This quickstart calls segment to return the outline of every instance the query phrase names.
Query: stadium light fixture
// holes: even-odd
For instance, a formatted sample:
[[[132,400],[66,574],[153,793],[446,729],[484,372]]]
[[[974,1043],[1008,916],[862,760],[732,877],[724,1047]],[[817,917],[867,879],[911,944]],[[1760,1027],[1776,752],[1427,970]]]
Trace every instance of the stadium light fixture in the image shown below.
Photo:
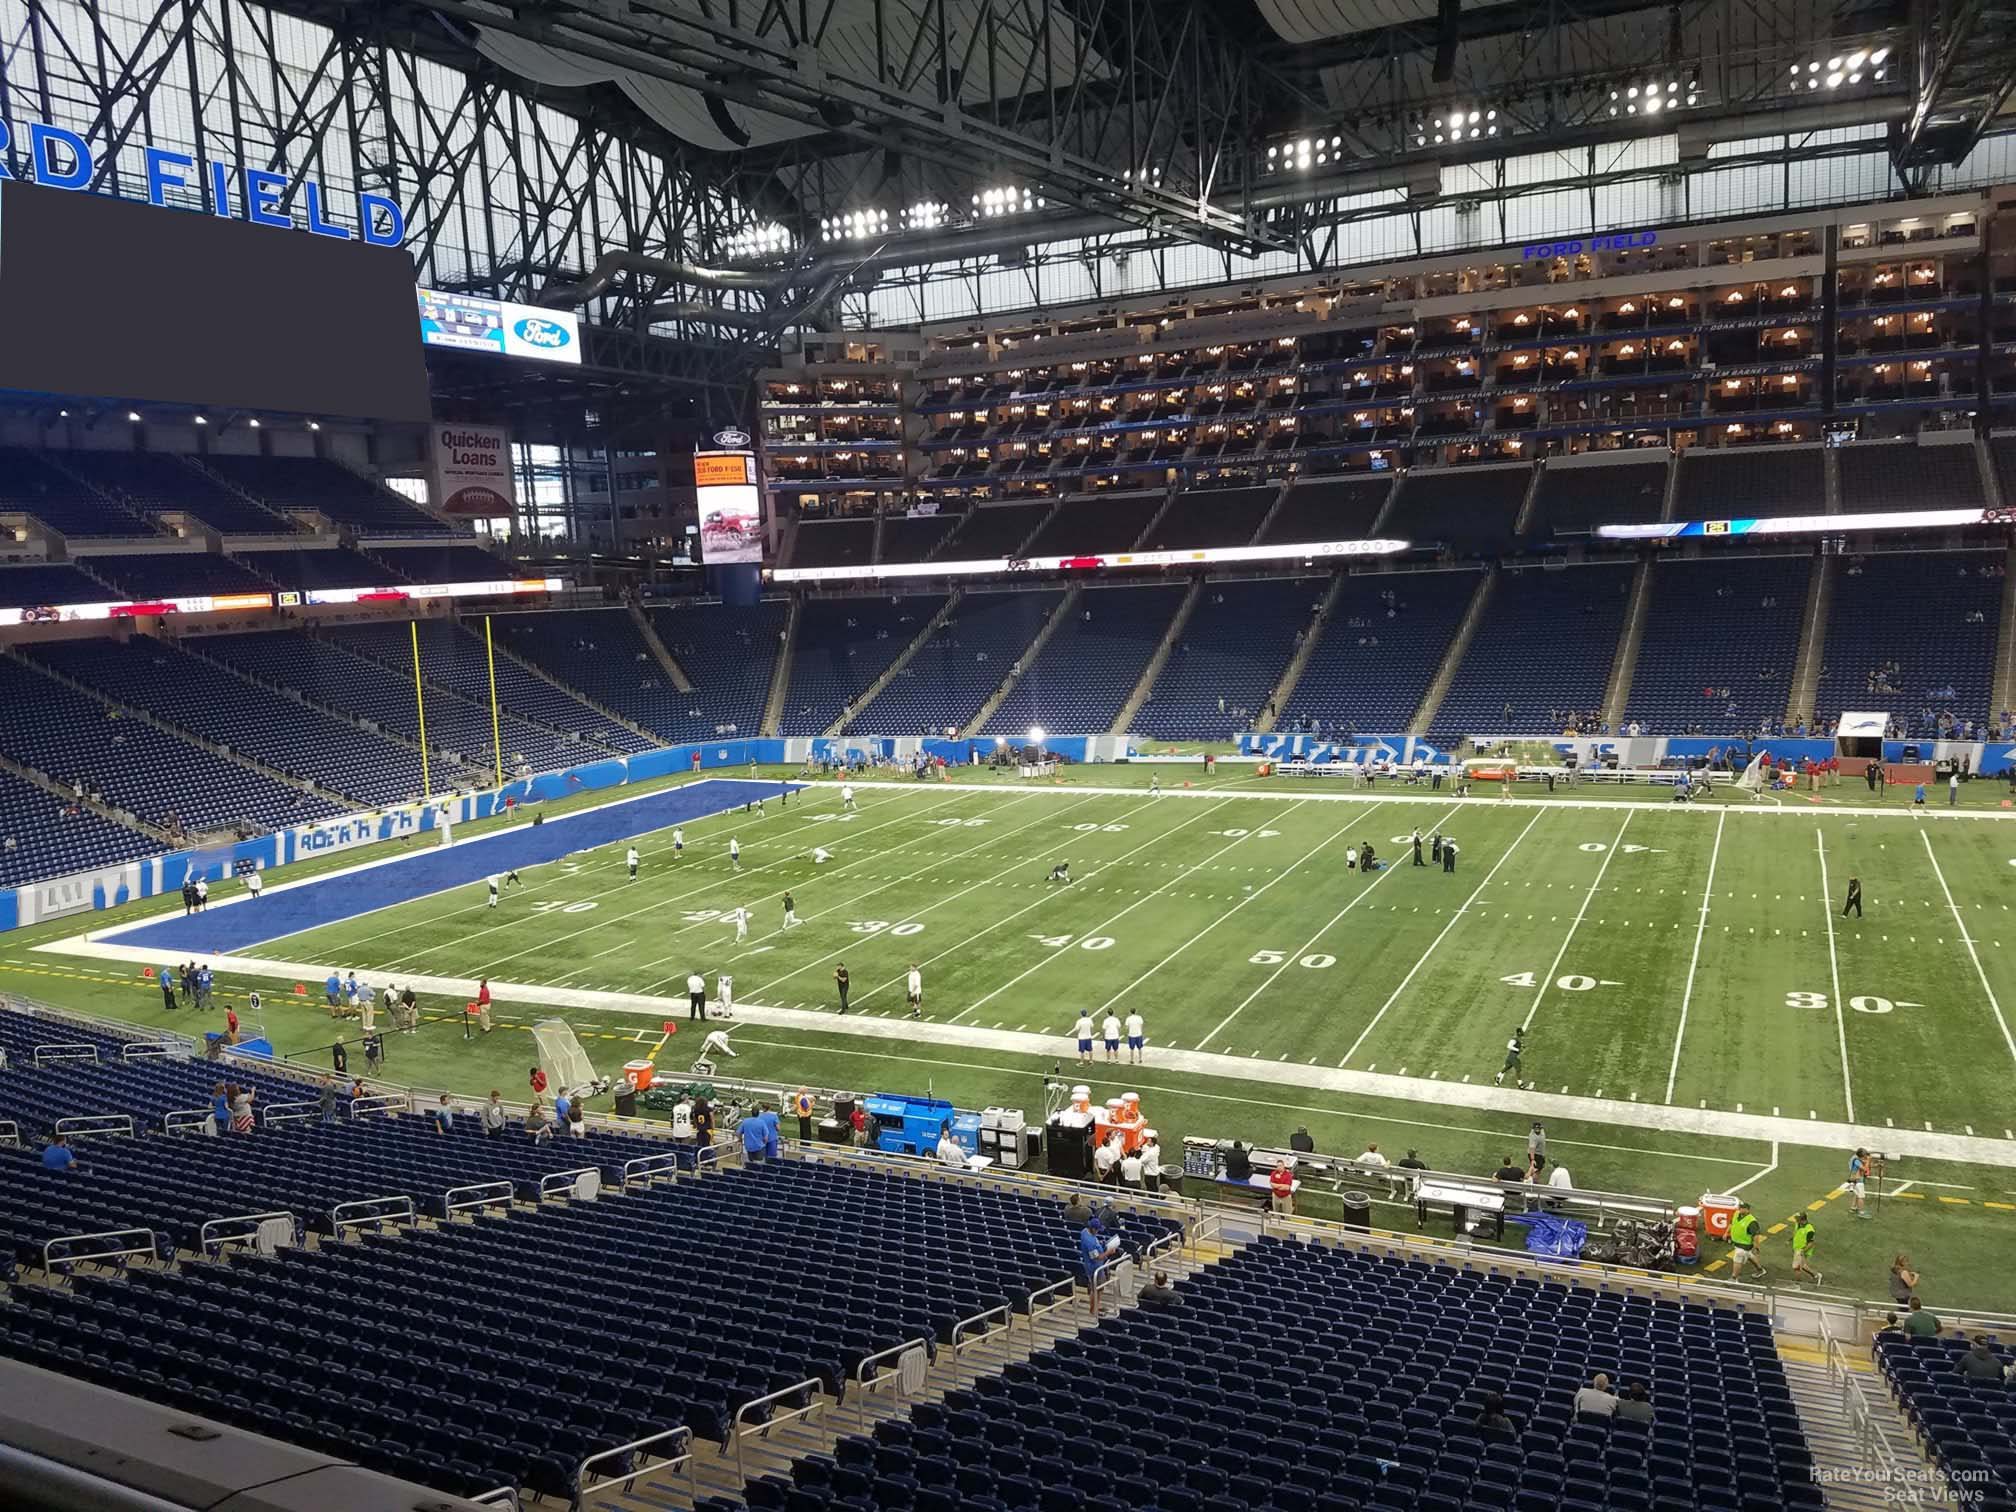
[[[792,246],[792,237],[787,229],[774,222],[747,225],[732,233],[725,244],[725,254],[731,258],[761,258],[778,256],[788,252]]]
[[[1032,726],[1027,733],[1028,742],[1032,745],[1039,746],[1044,743],[1046,736],[1045,730],[1039,726]]]
[[[1026,188],[1001,187],[986,189],[971,197],[973,207],[981,218],[994,218],[1046,208],[1046,201]]]
[[[142,418],[139,412],[135,411],[129,410],[126,417],[129,423],[140,423]]]
[[[321,428],[320,422],[312,419],[307,422],[307,429],[312,432],[318,432]]]
[[[1795,62],[1789,65],[1787,88],[1793,92],[1831,91],[1887,80],[1892,49],[1888,43],[1871,48],[1857,48],[1847,52]]]
[[[1702,95],[1698,78],[1690,73],[1630,82],[1609,92],[1608,114],[1612,117],[1640,115],[1654,117],[1699,105]]]
[[[248,418],[248,424],[250,428],[255,429],[261,428],[262,423],[258,417],[254,416]]]
[[[939,229],[946,224],[950,208],[945,202],[928,200],[915,203],[902,212],[902,222],[905,229],[911,231],[925,231]]]
[[[208,422],[207,417],[201,414],[196,414],[193,418],[193,424],[197,426],[207,426]]]

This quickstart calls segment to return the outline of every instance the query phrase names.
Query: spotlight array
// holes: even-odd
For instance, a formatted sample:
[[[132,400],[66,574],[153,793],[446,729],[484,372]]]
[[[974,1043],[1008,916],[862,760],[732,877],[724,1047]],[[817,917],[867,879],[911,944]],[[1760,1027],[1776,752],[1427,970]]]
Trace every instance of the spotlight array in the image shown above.
[[[890,213],[885,209],[866,208],[822,219],[821,233],[828,239],[862,240],[889,234],[891,226]]]
[[[1813,59],[1789,65],[1788,89],[1797,92],[1836,90],[1844,86],[1856,86],[1868,81],[1886,81],[1892,49],[1886,45],[1871,49],[1858,49],[1842,54],[1834,54],[1825,59]]]
[[[1308,170],[1313,166],[1326,166],[1333,161],[1343,162],[1341,134],[1326,138],[1321,136],[1305,137],[1289,142],[1269,145],[1267,166],[1270,171]]]
[[[941,201],[922,201],[908,207],[902,214],[903,228],[910,231],[936,230],[947,224],[950,206]]]
[[[1046,201],[1025,188],[1002,187],[985,190],[972,196],[972,206],[982,218],[993,218],[1046,208]]]
[[[732,258],[759,258],[779,255],[789,250],[792,244],[792,237],[784,227],[775,223],[750,224],[732,233],[725,244],[725,254]]]
[[[1698,79],[1688,76],[1683,78],[1652,79],[1641,83],[1632,83],[1609,92],[1608,112],[1611,117],[1640,116],[1653,117],[1698,105],[1702,99]]]
[[[1414,129],[1414,146],[1420,147],[1451,144],[1494,137],[1499,134],[1499,114],[1495,109],[1457,107],[1416,122]]]

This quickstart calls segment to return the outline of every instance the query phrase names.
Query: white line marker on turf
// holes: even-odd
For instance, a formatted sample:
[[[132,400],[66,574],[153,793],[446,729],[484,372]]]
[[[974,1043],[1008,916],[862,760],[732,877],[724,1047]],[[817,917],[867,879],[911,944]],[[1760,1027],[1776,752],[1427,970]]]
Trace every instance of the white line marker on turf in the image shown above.
[[[1823,831],[1816,825],[1816,846],[1819,862],[1822,886],[1821,896],[1827,924],[1827,934],[1833,1003],[1837,1026],[1837,1039],[1843,1083],[1846,1120],[1852,1123],[1855,1118],[1842,1003],[1831,901],[1832,894],[1827,871]]]
[[[1921,829],[1920,833],[1927,854],[1948,905],[1960,927],[1961,938],[1965,944],[2006,1045],[2013,1059],[2016,1059],[2016,1042],[1980,960],[1973,941],[1960,918],[1959,912],[1930,842],[1929,833]]]
[[[1780,1147],[1778,1141],[1773,1141],[1771,1148],[1771,1158],[1769,1164],[1741,1181],[1730,1186],[1726,1189],[1732,1193],[1740,1191],[1756,1181],[1776,1171],[1779,1165]]]
[[[1534,999],[1521,1024],[1522,1029],[1530,1028],[1549,986],[1557,976],[1561,964],[1586,913],[1587,909],[1600,887],[1608,866],[1622,844],[1622,836],[1632,816],[1627,813],[1609,847],[1604,854],[1603,860],[1549,969],[1536,991]]]
[[[1670,1104],[1673,1098],[1701,947],[1712,899],[1715,874],[1727,816],[1726,809],[1718,819],[1693,947],[1683,989],[1683,995],[1665,1092],[1665,1101]]]

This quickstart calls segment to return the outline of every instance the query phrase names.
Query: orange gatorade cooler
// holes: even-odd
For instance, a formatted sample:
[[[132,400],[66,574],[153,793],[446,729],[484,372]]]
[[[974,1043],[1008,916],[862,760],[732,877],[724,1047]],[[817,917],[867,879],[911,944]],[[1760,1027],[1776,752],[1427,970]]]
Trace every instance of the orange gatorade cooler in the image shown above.
[[[1734,1194],[1704,1194],[1699,1201],[1703,1227],[1708,1235],[1719,1240],[1727,1240],[1740,1201]]]
[[[655,1077],[655,1067],[653,1061],[640,1059],[627,1062],[623,1069],[625,1076],[636,1090],[641,1091],[648,1089],[653,1085]]]

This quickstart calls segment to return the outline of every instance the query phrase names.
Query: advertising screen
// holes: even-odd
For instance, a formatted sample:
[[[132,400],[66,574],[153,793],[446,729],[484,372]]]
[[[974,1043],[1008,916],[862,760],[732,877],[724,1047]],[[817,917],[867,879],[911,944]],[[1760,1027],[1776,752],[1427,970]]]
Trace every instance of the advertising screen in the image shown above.
[[[0,183],[0,390],[419,422],[431,418],[428,378],[412,312],[413,264],[404,250],[15,181]]]
[[[759,563],[762,557],[761,497],[753,452],[705,452],[694,455],[694,472],[700,527],[701,560],[706,564]]]
[[[421,288],[417,292],[422,342],[429,346],[577,365],[582,362],[580,323],[577,313]]]

